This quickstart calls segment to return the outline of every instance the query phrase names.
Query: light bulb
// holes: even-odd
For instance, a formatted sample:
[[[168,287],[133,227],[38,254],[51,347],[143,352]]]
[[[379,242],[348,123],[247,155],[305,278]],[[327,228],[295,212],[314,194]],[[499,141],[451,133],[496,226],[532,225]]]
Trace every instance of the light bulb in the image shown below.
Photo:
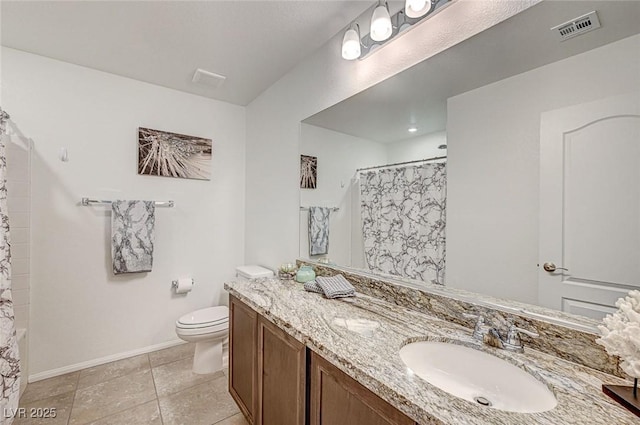
[[[383,41],[387,39],[391,36],[392,32],[392,26],[390,17],[389,12],[385,4],[381,4],[377,7],[376,7],[373,13],[371,21],[370,34],[371,39],[375,41]]]
[[[360,56],[361,52],[360,39],[359,33],[357,25],[354,25],[347,30],[344,35],[342,45],[342,57],[347,60],[352,60],[356,59]]]
[[[407,17],[412,18],[416,18],[420,17],[424,15],[431,10],[432,6],[431,0],[406,0],[405,7],[405,13]]]

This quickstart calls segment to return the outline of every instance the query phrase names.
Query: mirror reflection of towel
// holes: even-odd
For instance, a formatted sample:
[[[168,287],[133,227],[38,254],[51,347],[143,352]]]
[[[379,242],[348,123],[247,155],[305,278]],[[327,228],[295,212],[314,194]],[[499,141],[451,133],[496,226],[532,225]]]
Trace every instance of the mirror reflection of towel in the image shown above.
[[[329,238],[329,222],[330,208],[324,207],[309,207],[309,255],[323,255],[328,254]]]
[[[149,272],[152,268],[153,259],[155,216],[155,203],[151,201],[112,201],[112,250],[113,270],[114,274]]]

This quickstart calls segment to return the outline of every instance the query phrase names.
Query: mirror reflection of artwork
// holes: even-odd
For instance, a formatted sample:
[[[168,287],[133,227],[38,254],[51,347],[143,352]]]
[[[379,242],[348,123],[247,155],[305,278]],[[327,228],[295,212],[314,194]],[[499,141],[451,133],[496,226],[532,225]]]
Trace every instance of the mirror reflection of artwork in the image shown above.
[[[309,156],[305,155],[301,155],[300,187],[304,189],[315,189],[317,182],[317,157]]]
[[[210,180],[212,152],[212,140],[140,127],[139,131],[138,150],[138,174],[191,179]]]

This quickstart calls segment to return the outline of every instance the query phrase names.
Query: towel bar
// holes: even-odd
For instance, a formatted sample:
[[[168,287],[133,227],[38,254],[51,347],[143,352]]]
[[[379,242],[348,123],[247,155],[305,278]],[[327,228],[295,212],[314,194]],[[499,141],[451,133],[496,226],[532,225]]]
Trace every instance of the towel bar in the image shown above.
[[[84,197],[81,200],[82,207],[83,206],[89,206],[93,204],[110,204],[113,202],[109,200],[96,200]],[[155,201],[155,206],[160,207],[170,207],[168,208],[174,207],[174,201],[170,200],[171,201]]]
[[[334,212],[337,211],[339,211],[340,208],[338,207],[330,207],[329,209]],[[306,207],[300,206],[300,210],[302,211],[304,210],[308,210],[309,208],[310,207]]]

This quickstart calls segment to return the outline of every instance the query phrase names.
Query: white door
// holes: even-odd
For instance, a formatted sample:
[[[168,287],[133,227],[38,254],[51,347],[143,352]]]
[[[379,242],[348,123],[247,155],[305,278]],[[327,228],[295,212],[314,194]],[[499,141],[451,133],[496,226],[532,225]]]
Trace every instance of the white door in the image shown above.
[[[615,310],[615,301],[631,289],[640,288],[640,92],[542,113],[541,121],[539,300],[542,306],[599,319]],[[547,262],[547,270],[542,266]]]

